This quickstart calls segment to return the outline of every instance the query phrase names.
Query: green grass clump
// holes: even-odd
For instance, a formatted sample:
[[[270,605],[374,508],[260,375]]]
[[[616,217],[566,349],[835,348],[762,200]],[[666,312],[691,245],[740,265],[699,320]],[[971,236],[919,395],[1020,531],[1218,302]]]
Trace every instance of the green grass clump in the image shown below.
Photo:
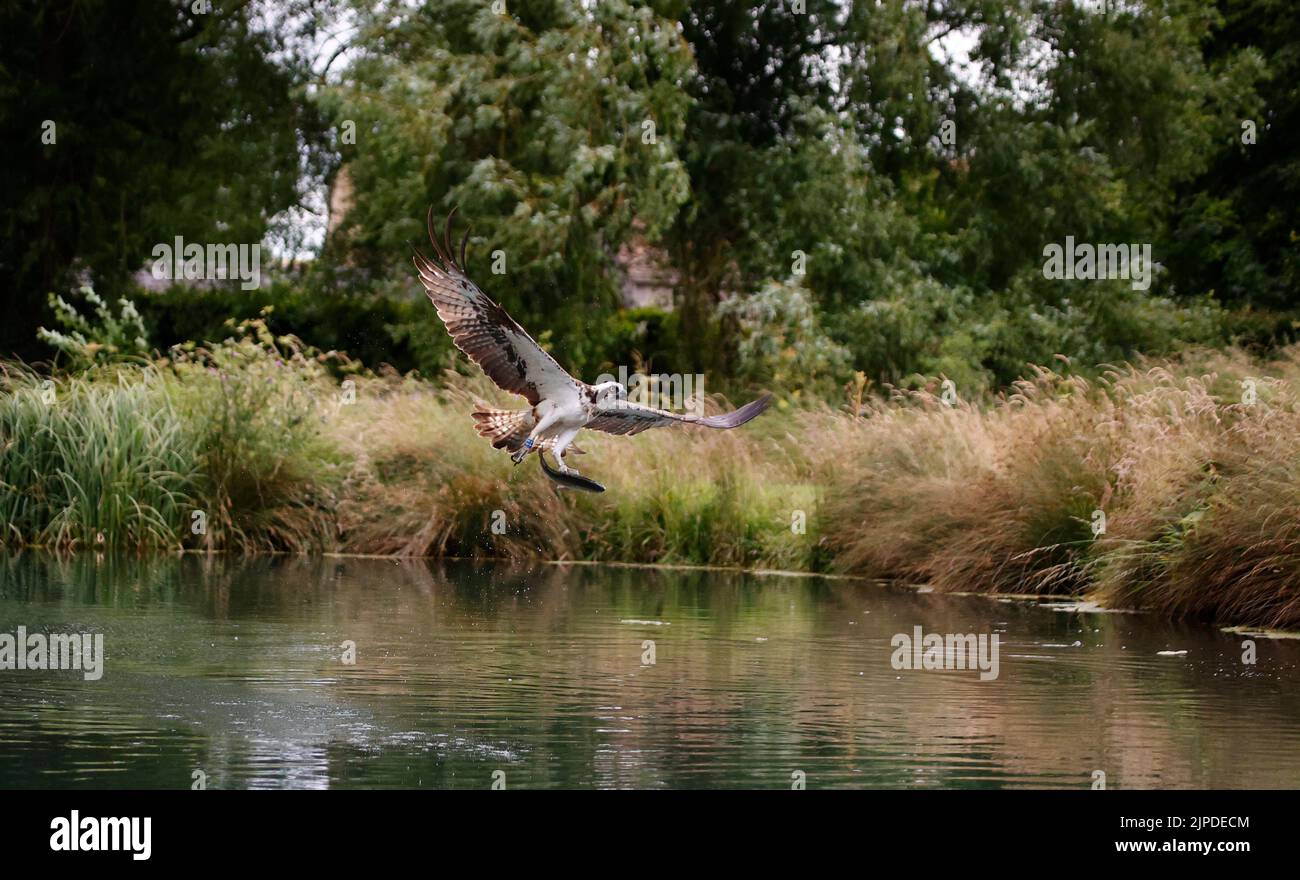
[[[347,404],[346,390],[330,378],[324,363],[329,359],[305,348],[293,337],[274,338],[261,319],[239,323],[238,335],[218,345],[177,347],[166,364],[178,407],[196,442],[201,495],[208,522],[206,534],[186,543],[212,547],[299,552],[333,547],[335,528],[335,484],[342,462],[335,443],[325,435],[325,425],[331,414]]]
[[[290,340],[274,341],[259,322],[250,322],[239,337],[213,347],[174,351],[167,360],[104,364],[68,377],[43,377],[20,365],[7,365],[0,381],[0,541],[9,546],[224,549],[306,551],[334,546],[334,480],[340,465],[336,445],[322,435],[326,414],[339,392],[321,364]]]
[[[177,546],[178,526],[194,502],[198,474],[194,441],[166,383],[154,369],[95,378],[43,379],[28,371],[12,367],[5,369],[0,405],[0,516],[5,544],[40,544],[70,548],[110,545],[135,548]]]

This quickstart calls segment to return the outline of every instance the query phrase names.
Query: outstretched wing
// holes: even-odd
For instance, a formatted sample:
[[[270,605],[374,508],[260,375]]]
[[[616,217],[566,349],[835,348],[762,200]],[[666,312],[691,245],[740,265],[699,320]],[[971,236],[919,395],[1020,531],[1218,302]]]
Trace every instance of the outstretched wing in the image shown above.
[[[585,428],[621,435],[636,434],[651,428],[674,424],[690,424],[722,429],[735,428],[755,418],[769,407],[773,396],[769,393],[732,412],[706,417],[674,413],[625,401],[620,402],[602,410],[586,424]]]
[[[543,399],[576,401],[579,393],[576,381],[547,353],[528,334],[509,314],[468,279],[463,269],[468,230],[460,245],[458,261],[454,255],[451,237],[452,212],[448,216],[443,240],[439,242],[432,226],[432,214],[430,209],[429,233],[437,261],[416,253],[414,261],[427,294],[457,347],[475,362],[502,389],[523,396],[534,406]]]

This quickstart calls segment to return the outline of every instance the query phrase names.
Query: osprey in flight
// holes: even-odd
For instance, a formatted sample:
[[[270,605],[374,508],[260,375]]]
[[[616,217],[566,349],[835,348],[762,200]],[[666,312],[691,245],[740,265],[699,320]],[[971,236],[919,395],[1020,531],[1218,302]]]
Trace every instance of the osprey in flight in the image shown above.
[[[535,451],[547,475],[563,486],[601,492],[604,487],[579,475],[563,461],[566,451],[580,452],[571,444],[582,428],[622,435],[635,434],[650,428],[676,424],[691,424],[730,430],[762,414],[772,401],[769,393],[732,412],[707,417],[669,412],[627,401],[625,386],[613,381],[590,385],[572,377],[497,304],[468,279],[464,269],[468,230],[460,243],[458,260],[453,250],[451,234],[453,211],[448,217],[442,242],[438,242],[429,216],[429,233],[437,261],[417,253],[413,258],[426,292],[457,347],[477,363],[500,388],[526,398],[530,408],[518,410],[481,409],[473,413],[478,433],[491,441],[494,447],[507,450],[516,464]],[[550,449],[560,469],[552,470],[540,453]]]

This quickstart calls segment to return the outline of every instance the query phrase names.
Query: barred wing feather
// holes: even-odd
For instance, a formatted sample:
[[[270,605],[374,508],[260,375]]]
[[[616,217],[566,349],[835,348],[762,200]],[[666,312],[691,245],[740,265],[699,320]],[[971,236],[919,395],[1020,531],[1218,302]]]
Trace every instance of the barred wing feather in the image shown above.
[[[690,424],[719,429],[730,429],[742,425],[756,417],[768,408],[772,399],[771,393],[764,395],[740,408],[727,413],[704,417],[670,412],[625,401],[602,411],[586,424],[586,428],[618,435],[633,435],[651,428],[676,424]]]
[[[463,269],[468,231],[460,246],[458,261],[453,253],[451,235],[451,214],[443,238],[439,241],[430,222],[430,237],[437,259],[431,259],[417,253],[413,258],[423,286],[457,347],[475,362],[502,389],[523,396],[535,407],[544,398],[559,403],[576,403],[579,393],[579,385],[506,311],[469,280]]]

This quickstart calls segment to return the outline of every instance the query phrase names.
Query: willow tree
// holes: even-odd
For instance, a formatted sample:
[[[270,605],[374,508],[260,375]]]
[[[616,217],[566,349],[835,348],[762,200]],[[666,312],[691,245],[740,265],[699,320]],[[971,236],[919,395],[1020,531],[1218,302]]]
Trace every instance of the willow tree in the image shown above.
[[[457,206],[461,226],[472,226],[469,267],[480,285],[527,325],[548,328],[567,366],[594,369],[602,357],[603,320],[618,307],[617,249],[636,232],[657,239],[688,197],[688,176],[678,156],[689,100],[682,87],[690,67],[690,52],[673,22],[647,7],[619,0],[584,5],[554,0],[450,0],[418,9],[402,3],[360,4],[354,14],[355,36],[321,96],[337,131],[339,151],[353,188],[352,205],[327,254],[416,297],[409,265],[410,248],[422,241],[427,207],[439,218]]]

